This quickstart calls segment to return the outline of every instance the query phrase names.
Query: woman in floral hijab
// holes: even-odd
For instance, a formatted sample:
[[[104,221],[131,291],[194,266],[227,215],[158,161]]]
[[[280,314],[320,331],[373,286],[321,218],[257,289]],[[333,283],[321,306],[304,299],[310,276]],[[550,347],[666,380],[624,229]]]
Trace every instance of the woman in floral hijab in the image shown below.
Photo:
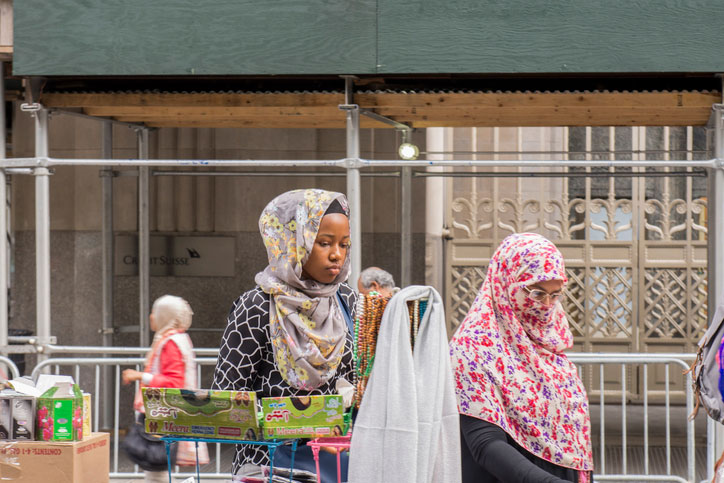
[[[575,367],[562,352],[572,346],[573,338],[559,298],[567,280],[562,255],[550,241],[537,234],[524,233],[509,236],[500,245],[490,261],[485,281],[471,308],[450,343],[459,409],[461,415],[463,482],[588,482],[593,469],[587,396]]]
[[[352,317],[357,296],[345,282],[350,272],[350,240],[348,204],[343,194],[318,189],[285,192],[268,203],[259,220],[259,227],[268,257],[268,266],[256,275],[257,287],[241,295],[232,307],[222,341],[212,389],[256,391],[257,397],[300,396],[337,393],[351,388],[352,366],[352,339],[347,327],[346,316]],[[257,475],[259,465],[270,464],[265,447],[238,444],[232,470],[235,477]],[[303,446],[297,452],[294,467],[300,468],[307,447]],[[283,447],[279,447],[275,457],[275,467],[283,466]],[[332,458],[332,468],[336,477],[336,458],[329,454],[322,454],[321,466],[324,473],[325,455]]]

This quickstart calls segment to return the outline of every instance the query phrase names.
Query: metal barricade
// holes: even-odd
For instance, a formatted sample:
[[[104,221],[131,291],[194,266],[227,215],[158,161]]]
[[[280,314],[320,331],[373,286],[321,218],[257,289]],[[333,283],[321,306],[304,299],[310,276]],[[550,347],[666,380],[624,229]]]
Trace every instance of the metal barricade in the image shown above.
[[[570,353],[569,357],[582,371],[583,367],[594,369],[597,365],[601,384],[598,404],[599,424],[598,444],[594,448],[597,464],[594,480],[599,481],[619,481],[623,482],[642,481],[694,482],[696,473],[695,442],[695,424],[685,418],[672,419],[672,399],[669,390],[669,374],[678,374],[687,369],[694,358],[694,354],[631,354],[609,353]],[[119,471],[119,446],[121,379],[122,368],[131,367],[141,371],[145,360],[141,357],[75,357],[71,358],[59,357],[45,360],[32,371],[35,378],[41,372],[50,368],[53,372],[73,375],[78,380],[91,374],[93,378],[94,414],[99,414],[101,377],[102,368],[109,368],[113,374],[113,433],[111,478],[133,478],[143,476],[136,466],[133,472]],[[626,371],[632,366],[642,367],[643,387],[643,472],[631,473],[627,458],[629,428],[633,423],[628,420],[627,411],[631,405],[627,400]],[[665,446],[666,460],[665,471],[656,473],[651,471],[649,460],[651,449],[649,442],[649,412],[652,406],[649,400],[648,382],[649,366],[663,367],[666,379],[663,403],[655,405],[664,411],[664,421],[654,421],[658,425],[664,425],[666,435]],[[606,422],[607,408],[620,406],[621,434],[621,472],[613,474],[607,471],[606,451],[607,431],[613,427]],[[686,425],[686,475],[672,474],[672,447],[671,434],[672,424]],[[611,388],[604,388],[604,366],[621,365],[620,396],[616,402],[611,400]],[[221,468],[221,444],[216,444],[215,460],[212,471],[203,472],[204,479],[228,479],[230,468]],[[209,386],[210,382],[201,383],[201,366],[213,366],[216,362],[216,357],[197,357],[199,387]],[[693,410],[693,394],[691,386],[687,382],[685,398],[687,415]],[[94,419],[94,431],[98,431],[98,418]],[[192,476],[192,473],[177,473],[178,476]],[[113,353],[113,349],[105,348],[107,352]],[[129,352],[141,348],[129,348]],[[89,353],[96,353],[94,347]],[[75,350],[76,355],[83,350]]]
[[[111,467],[110,477],[114,479],[125,478],[143,478],[143,472],[137,466],[133,465],[133,471],[119,471],[119,462],[120,424],[122,410],[131,411],[130,406],[122,408],[120,404],[121,394],[121,375],[122,369],[131,368],[142,371],[146,358],[136,357],[104,358],[94,357],[68,357],[47,359],[36,366],[31,374],[34,379],[41,373],[49,369],[54,373],[72,375],[76,381],[86,379],[90,374],[93,381],[93,389],[91,393],[93,398],[93,407],[92,414],[99,415],[101,387],[101,378],[102,368],[107,367],[113,371],[113,415]],[[221,470],[221,445],[216,443],[215,471],[203,472],[204,479],[229,479],[229,469]],[[197,382],[202,388],[201,373],[202,366],[215,366],[217,357],[197,357]],[[174,474],[179,477],[195,476],[195,472],[179,472],[177,468]],[[99,431],[99,418],[95,417],[93,421],[93,431]],[[133,394],[138,387],[137,382],[133,389]],[[104,401],[105,405],[112,401]]]
[[[569,359],[579,366],[599,365],[599,424],[600,430],[598,447],[594,447],[594,452],[598,457],[598,465],[595,471],[594,481],[661,481],[694,482],[696,473],[695,446],[695,423],[686,419],[677,422],[686,426],[686,475],[672,475],[671,414],[671,394],[669,388],[671,366],[680,373],[687,370],[694,359],[694,354],[653,354],[649,353],[637,354],[602,353],[570,353]],[[643,473],[628,473],[628,435],[626,370],[629,365],[640,365],[642,369],[643,387]],[[649,421],[649,365],[663,365],[665,373],[664,407],[665,421],[660,423],[665,424],[665,448],[666,468],[665,473],[651,474],[649,457],[651,452],[649,441],[650,428]],[[620,391],[621,423],[621,452],[622,472],[618,474],[607,474],[606,463],[606,394],[610,394],[611,390],[604,387],[604,369],[605,365],[621,365]],[[685,383],[686,416],[693,411],[693,393],[691,384]]]
[[[10,379],[16,378],[20,376],[19,370],[16,364],[9,358],[4,356],[0,356],[0,368],[6,366],[9,370],[11,374],[4,374]]]

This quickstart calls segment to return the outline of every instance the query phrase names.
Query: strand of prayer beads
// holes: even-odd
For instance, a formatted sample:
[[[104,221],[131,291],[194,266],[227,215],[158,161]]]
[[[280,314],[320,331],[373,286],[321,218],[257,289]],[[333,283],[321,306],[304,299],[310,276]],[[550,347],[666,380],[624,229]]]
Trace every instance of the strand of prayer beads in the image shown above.
[[[412,347],[414,350],[414,342],[416,341],[418,333],[420,322],[420,301],[415,299],[413,310],[414,311],[413,316],[413,342]]]
[[[371,292],[370,294],[361,296],[360,310],[355,329],[355,361],[356,365],[355,374],[356,381],[355,406],[359,407],[373,365],[377,339],[383,313],[389,299],[382,296],[376,292]]]
[[[420,322],[427,308],[428,303],[427,299],[411,300],[407,302],[409,315],[410,327],[410,338],[411,348],[414,350],[415,343],[419,332]]]
[[[352,386],[357,388],[358,380],[358,370],[357,372],[358,365],[359,343],[359,337],[361,320],[365,312],[366,298],[361,295],[357,303],[356,317],[354,323],[353,346],[353,363],[354,365]],[[357,396],[355,392],[355,401]]]

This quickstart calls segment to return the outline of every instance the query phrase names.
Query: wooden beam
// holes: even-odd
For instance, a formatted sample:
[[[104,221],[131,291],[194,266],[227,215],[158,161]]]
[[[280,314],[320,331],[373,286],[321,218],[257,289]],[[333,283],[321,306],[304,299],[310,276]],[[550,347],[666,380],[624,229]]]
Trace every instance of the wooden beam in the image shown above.
[[[141,121],[136,120],[132,121],[128,118],[121,117],[116,120],[128,122],[142,122],[151,127],[170,127],[225,128],[258,128],[262,129],[273,128],[289,128],[296,129],[300,128],[321,129],[345,129],[345,122],[327,119],[301,118],[295,119],[263,118],[247,119],[215,120],[211,119],[205,120],[183,120],[163,118],[148,118]],[[366,129],[391,127],[371,121],[360,120],[360,127]]]
[[[716,92],[572,92],[568,93],[552,92],[476,93],[359,93],[355,95],[355,102],[364,108],[389,107],[454,107],[469,106],[512,107],[553,106],[564,107],[619,106],[680,107],[709,106],[720,101],[720,94]],[[44,93],[41,99],[42,103],[49,107],[157,106],[174,107],[270,107],[321,106],[336,107],[345,101],[342,93]]]
[[[126,116],[149,117],[180,117],[203,118],[207,117],[220,118],[251,117],[257,116],[292,117],[318,116],[345,119],[345,112],[336,107],[301,107],[297,106],[289,107],[229,107],[207,106],[200,107],[194,106],[175,107],[161,106],[105,106],[103,107],[87,107],[83,109],[86,114],[96,116]]]
[[[361,106],[370,108],[381,107],[453,107],[482,106],[499,108],[510,107],[614,107],[618,106],[643,107],[709,107],[713,104],[719,102],[721,98],[719,92],[642,92],[638,93],[624,92],[572,92],[568,93],[552,92],[517,92],[513,93],[493,93],[407,94],[389,93],[361,94],[355,95],[355,102]]]
[[[45,106],[62,108],[69,107],[137,106],[200,107],[262,107],[327,106],[336,108],[340,104],[344,103],[344,94],[340,93],[46,93],[41,96],[41,101]]]
[[[712,104],[719,102],[719,94],[703,92],[649,92],[637,93],[586,92],[582,93],[465,93],[435,94],[365,93],[356,95],[355,102],[379,114],[418,127],[603,126],[651,126],[704,125],[708,120]],[[208,93],[92,93],[88,94],[44,94],[41,101],[48,107],[81,107],[89,115],[111,117],[130,122],[143,122],[157,126],[252,127],[305,127],[344,128],[346,115],[337,106],[344,100],[338,93],[284,93],[278,94]],[[386,124],[361,116],[362,127],[389,128]]]
[[[652,108],[644,109],[625,107],[591,108],[506,108],[496,109],[469,107],[457,109],[407,109],[391,108],[379,109],[380,114],[416,127],[447,126],[474,126],[478,127],[511,126],[586,126],[647,125],[651,126],[704,125],[709,115],[710,109],[686,109]],[[146,122],[153,121],[170,123],[189,121],[202,121],[208,124],[227,122],[272,124],[282,126],[286,124],[296,126],[314,123],[344,127],[345,119],[342,113],[308,112],[303,115],[296,113],[283,114],[266,112],[254,107],[248,112],[239,112],[232,115],[224,111],[219,113],[209,110],[202,115],[178,111],[125,112],[115,117],[112,111],[103,111],[103,115],[110,116],[129,122]],[[364,126],[378,128],[391,127],[385,124],[362,117]],[[91,111],[95,116],[100,114]]]

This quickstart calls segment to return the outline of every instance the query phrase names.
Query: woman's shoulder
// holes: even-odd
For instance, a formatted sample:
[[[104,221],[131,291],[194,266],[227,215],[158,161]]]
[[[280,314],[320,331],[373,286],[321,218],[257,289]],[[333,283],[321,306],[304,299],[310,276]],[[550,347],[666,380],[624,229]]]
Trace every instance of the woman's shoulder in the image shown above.
[[[358,296],[357,292],[347,283],[345,282],[340,284],[338,290],[339,294],[343,299],[349,308],[351,313],[354,314]]]
[[[268,314],[269,308],[269,295],[263,292],[261,288],[258,286],[240,295],[234,302],[229,315],[229,319],[237,319],[241,316],[260,315]]]

